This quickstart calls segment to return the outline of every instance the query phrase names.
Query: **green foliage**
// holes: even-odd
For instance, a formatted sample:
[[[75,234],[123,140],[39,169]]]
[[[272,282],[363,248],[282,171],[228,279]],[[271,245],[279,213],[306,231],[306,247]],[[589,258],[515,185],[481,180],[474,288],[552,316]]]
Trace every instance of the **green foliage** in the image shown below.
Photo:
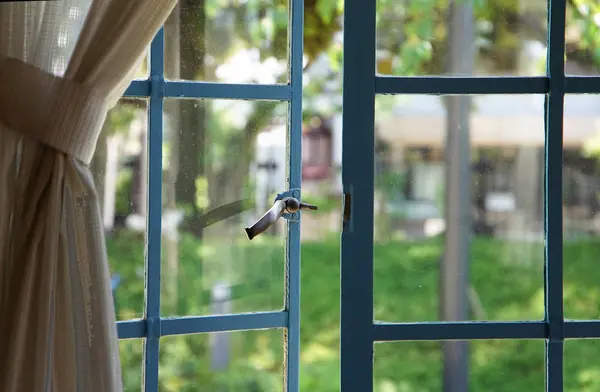
[[[110,110],[107,115],[105,128],[108,135],[112,135],[127,132],[131,123],[139,113],[139,107],[140,103],[139,100],[123,100],[122,102]]]
[[[449,0],[419,0],[406,3],[392,0],[377,0],[378,49],[390,57],[380,64],[380,72],[406,75],[439,74],[444,72],[444,62],[448,30],[448,18]],[[476,64],[485,64],[491,71],[500,73],[514,71],[518,56],[518,52],[524,40],[534,40],[546,45],[547,35],[547,18],[546,1],[500,0],[473,0],[475,22]],[[569,55],[583,64],[598,69],[600,64],[600,28],[595,19],[600,12],[596,2],[589,0],[572,0],[568,2],[567,38]]]
[[[281,391],[283,366],[282,335],[279,330],[232,333],[231,364],[228,370],[212,371],[210,361],[210,339],[208,335],[169,337],[161,339],[160,391],[251,391],[262,392]],[[322,243],[305,243],[302,247],[302,276],[301,391],[339,392],[339,240],[330,240]],[[543,316],[543,245],[484,239],[475,239],[471,253],[471,284],[480,296],[488,320],[540,320]],[[392,242],[374,245],[375,315],[379,321],[437,321],[437,295],[439,263],[444,242],[440,238],[421,242]],[[283,257],[279,243],[264,240],[254,244],[225,244],[202,251],[203,246],[191,237],[185,235],[180,246],[180,300],[176,314],[185,315],[207,314],[207,298],[201,294],[205,278],[196,263],[198,252],[218,252],[215,261],[230,251],[230,259],[220,259],[223,264],[234,263],[250,289],[242,299],[233,301],[234,311],[277,310],[281,305],[264,299],[283,296],[283,274],[266,272],[282,267]],[[470,368],[472,391],[510,392],[543,388],[544,366],[543,341],[479,341],[470,344],[471,359]],[[440,391],[442,358],[439,343],[431,342],[377,344],[375,351],[376,392]],[[593,319],[600,317],[600,287],[596,264],[600,241],[565,243],[565,311],[568,318]],[[121,318],[140,317],[143,300],[143,236],[122,231],[108,240],[110,265],[123,278],[115,296],[116,309]],[[595,391],[600,389],[600,373],[594,368],[600,357],[600,347],[592,343],[574,341],[566,344],[565,392]],[[140,340],[121,341],[121,357],[125,384],[132,390],[139,388],[142,346]],[[271,281],[261,285],[254,283],[266,278]]]
[[[131,171],[120,171],[118,175],[117,182],[116,190],[115,211],[116,215],[127,216],[130,212],[131,208],[131,204],[132,196],[131,198],[132,173]]]
[[[339,210],[342,201],[340,195],[328,195],[324,194],[310,193],[305,191],[302,195],[302,199],[305,203],[317,205],[319,209],[319,213],[323,214],[330,211]]]
[[[304,29],[304,51],[310,62],[322,53],[326,53],[330,48],[333,35],[340,30],[340,19],[343,9],[343,2],[338,0],[305,0],[304,4],[305,8],[304,18],[305,22]]]
[[[572,27],[571,31],[576,31],[576,34],[567,34],[567,45],[568,51],[581,60],[590,60],[596,64],[600,64],[600,26],[597,21],[600,14],[600,7],[597,2],[588,0],[570,0],[568,3],[568,25]]]
[[[208,180],[204,177],[199,177],[195,179],[196,197],[196,207],[201,210],[206,208],[209,206],[208,185]]]
[[[402,172],[387,172],[376,175],[376,189],[380,192],[389,200],[394,200],[396,201],[404,197],[403,196],[402,191],[406,182],[407,178],[406,173]]]

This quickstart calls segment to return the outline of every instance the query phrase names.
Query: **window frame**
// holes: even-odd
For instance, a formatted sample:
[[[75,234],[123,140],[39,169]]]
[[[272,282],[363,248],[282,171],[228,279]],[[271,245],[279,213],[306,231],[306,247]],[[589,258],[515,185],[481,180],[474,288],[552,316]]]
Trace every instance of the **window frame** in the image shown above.
[[[344,193],[350,218],[344,221],[342,236],[341,279],[341,388],[343,392],[363,392],[373,390],[373,344],[381,342],[501,339],[544,339],[546,367],[545,378],[545,390],[555,392],[563,391],[564,339],[600,338],[600,320],[565,320],[563,309],[563,214],[562,208],[563,122],[565,93],[578,94],[600,93],[600,76],[566,76],[565,71],[565,44],[566,0],[548,0],[548,26],[547,71],[545,76],[534,77],[390,76],[377,76],[376,71],[376,4],[375,0],[345,0],[343,124],[344,129],[342,171]],[[545,246],[544,277],[545,303],[545,318],[539,321],[522,321],[379,323],[373,319],[373,218],[375,96],[384,94],[459,94],[463,95],[486,94],[545,94],[544,234]]]
[[[162,167],[163,111],[165,98],[259,100],[288,102],[288,168],[287,185],[294,197],[300,197],[301,181],[303,33],[304,4],[302,0],[288,0],[288,62],[289,82],[285,84],[266,85],[262,84],[237,84],[174,80],[165,80],[165,49],[164,28],[160,29],[150,45],[149,77],[144,80],[134,80],[124,93],[123,97],[148,98],[148,187],[145,262],[145,290],[144,319],[117,322],[118,339],[144,338],[142,389],[146,392],[157,392],[159,388],[159,338],[166,336],[221,332],[230,332],[277,328],[285,330],[283,343],[285,364],[284,387],[286,392],[297,392],[299,388],[300,340],[300,220],[289,220],[285,258],[285,290],[284,309],[277,311],[219,315],[174,317],[162,317],[160,311],[161,262]]]

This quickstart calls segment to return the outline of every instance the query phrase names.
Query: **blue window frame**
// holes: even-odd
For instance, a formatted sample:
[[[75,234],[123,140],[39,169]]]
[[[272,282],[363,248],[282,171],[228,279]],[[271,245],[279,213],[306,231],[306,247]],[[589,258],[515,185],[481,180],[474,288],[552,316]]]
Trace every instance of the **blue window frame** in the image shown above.
[[[373,390],[373,344],[377,342],[398,341],[502,339],[544,339],[546,343],[546,391],[562,391],[564,340],[574,338],[600,338],[600,321],[566,321],[563,314],[562,191],[563,106],[565,93],[581,94],[600,93],[600,77],[566,77],[564,69],[565,0],[550,0],[547,73],[544,77],[382,77],[375,74],[375,34],[376,6],[373,0],[345,0],[344,69],[343,165],[342,171],[345,206],[341,259],[341,387],[344,392]],[[540,321],[508,322],[374,323],[373,315],[374,103],[377,94],[545,94],[545,291],[545,319]],[[286,391],[298,391],[300,312],[300,222],[289,222],[286,258],[286,299],[283,311],[245,314],[162,318],[160,312],[161,199],[163,108],[165,98],[236,99],[289,101],[289,189],[301,189],[301,142],[303,1],[290,0],[290,82],[286,85],[250,85],[164,80],[164,33],[160,31],[151,45],[149,79],[133,81],[124,96],[149,98],[149,156],[145,318],[118,323],[119,338],[145,338],[144,391],[158,391],[158,367],[159,341],[162,336],[272,328],[286,328]]]
[[[341,388],[343,392],[364,392],[373,390],[373,346],[375,342],[498,339],[545,339],[546,357],[546,391],[563,391],[563,356],[565,339],[600,338],[600,321],[573,321],[563,319],[563,233],[562,200],[563,106],[565,93],[581,94],[600,93],[600,77],[573,77],[564,75],[565,22],[566,0],[548,0],[548,48],[546,77],[382,77],[376,75],[376,1],[345,0],[344,69],[343,157],[342,172],[347,214],[343,225],[341,267]],[[375,97],[379,94],[545,94],[545,235],[545,319],[540,321],[520,322],[476,322],[376,323],[373,317],[373,230],[374,182],[374,125]],[[399,298],[400,302],[411,298]]]
[[[150,71],[148,80],[134,80],[124,95],[128,97],[149,97],[148,136],[148,207],[146,253],[145,300],[144,319],[118,322],[118,334],[120,339],[145,338],[143,388],[145,392],[158,392],[159,342],[162,336],[277,328],[285,328],[285,391],[298,391],[300,314],[300,221],[289,221],[288,228],[286,258],[285,306],[282,311],[243,314],[179,317],[162,318],[160,311],[162,178],[163,105],[166,98],[233,99],[285,101],[289,102],[288,127],[288,188],[299,190],[295,197],[300,197],[301,177],[302,76],[303,32],[303,2],[299,0],[289,0],[289,62],[290,82],[286,85],[256,85],[213,83],[193,81],[165,81],[164,70],[165,59],[164,34],[162,28],[152,42],[150,50]]]

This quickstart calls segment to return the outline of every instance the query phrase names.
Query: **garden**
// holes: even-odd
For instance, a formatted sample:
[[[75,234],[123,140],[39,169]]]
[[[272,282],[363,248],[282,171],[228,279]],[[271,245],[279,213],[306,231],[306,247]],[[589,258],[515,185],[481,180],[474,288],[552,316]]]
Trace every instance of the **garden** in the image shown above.
[[[252,391],[261,392],[282,391],[283,375],[283,331],[261,331],[228,333],[227,361],[220,364],[213,351],[215,336],[201,334],[161,339],[160,391]],[[198,315],[210,313],[210,290],[201,271],[218,271],[223,264],[232,263],[238,277],[246,282],[237,290],[232,290],[232,312],[277,310],[283,306],[284,261],[281,241],[269,239],[220,247],[208,251],[191,236],[182,236],[180,244],[180,279],[177,304],[169,310],[163,300],[162,315]],[[302,243],[301,391],[339,392],[339,237],[335,234],[323,242]],[[479,298],[487,320],[538,320],[543,318],[543,250],[541,244],[524,244],[477,238],[472,245],[470,261],[471,283]],[[438,270],[443,248],[443,238],[416,242],[394,241],[374,244],[374,307],[377,321],[434,321],[438,319]],[[471,391],[542,391],[544,387],[544,341],[471,341],[469,370]],[[436,392],[441,390],[442,353],[439,342],[376,343],[374,365],[376,392]],[[595,319],[600,313],[600,273],[597,267],[597,256],[600,252],[600,240],[587,240],[565,244],[565,316],[571,319]],[[121,278],[115,292],[116,307],[120,320],[140,316],[143,304],[143,237],[124,230],[115,234],[107,241],[112,272]],[[600,391],[600,345],[594,341],[567,341],[565,352],[565,391]],[[134,339],[120,341],[123,376],[127,391],[140,390],[143,340]],[[522,254],[538,255],[523,263],[518,260]],[[198,257],[202,254],[210,254],[201,269]]]

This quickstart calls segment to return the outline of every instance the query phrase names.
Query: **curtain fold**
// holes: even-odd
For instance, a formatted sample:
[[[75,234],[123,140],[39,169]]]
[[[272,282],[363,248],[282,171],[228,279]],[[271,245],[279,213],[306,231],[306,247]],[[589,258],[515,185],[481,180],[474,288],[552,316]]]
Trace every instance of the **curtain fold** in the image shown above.
[[[44,2],[18,3],[0,3],[0,332],[0,392],[101,392],[122,391],[114,308],[109,277],[102,222],[89,164],[108,109],[114,105],[129,83],[151,40],[175,5],[176,0],[60,0]]]

